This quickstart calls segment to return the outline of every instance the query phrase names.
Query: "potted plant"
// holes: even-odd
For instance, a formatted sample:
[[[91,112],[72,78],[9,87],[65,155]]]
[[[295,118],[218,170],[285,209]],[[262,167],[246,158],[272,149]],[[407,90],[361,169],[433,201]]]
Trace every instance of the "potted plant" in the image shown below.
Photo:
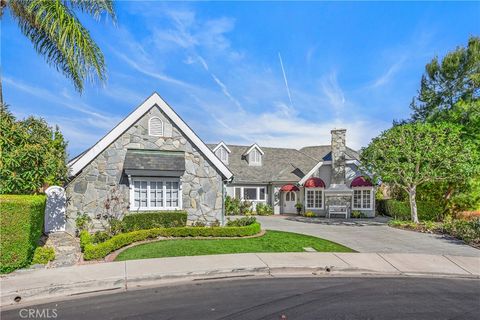
[[[303,204],[299,202],[298,201],[295,205],[295,206],[297,210],[297,214],[300,215],[303,208]]]

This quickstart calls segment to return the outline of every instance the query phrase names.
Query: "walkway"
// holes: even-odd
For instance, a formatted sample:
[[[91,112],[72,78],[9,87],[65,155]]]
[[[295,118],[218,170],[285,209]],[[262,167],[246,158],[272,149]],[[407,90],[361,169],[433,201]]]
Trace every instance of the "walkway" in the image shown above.
[[[480,277],[480,258],[470,257],[412,254],[339,253],[302,252],[298,253],[252,253],[163,258],[92,264],[50,269],[29,270],[8,275],[1,277],[1,302],[2,306],[23,302],[30,302],[42,299],[52,299],[81,294],[117,290],[129,290],[140,287],[206,279],[213,279],[233,277],[249,277],[256,276],[269,277],[298,275],[305,276],[329,276],[334,275],[349,276],[353,275],[416,276],[465,277],[474,281]]]
[[[318,237],[330,240],[347,246],[359,252],[392,253],[420,253],[444,255],[445,254],[480,257],[480,250],[474,248],[465,244],[461,241],[440,235],[432,234],[428,234],[392,228],[384,224],[364,225],[365,224],[339,225],[301,222],[288,220],[288,217],[282,216],[261,216],[256,218],[262,224],[262,228],[267,229],[294,232]]]

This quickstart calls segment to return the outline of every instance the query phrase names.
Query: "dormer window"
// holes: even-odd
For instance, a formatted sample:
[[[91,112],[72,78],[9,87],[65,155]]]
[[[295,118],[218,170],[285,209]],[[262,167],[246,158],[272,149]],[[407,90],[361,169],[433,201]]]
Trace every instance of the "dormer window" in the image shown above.
[[[249,155],[249,163],[252,165],[261,165],[261,156],[260,152],[256,149],[255,149],[251,151]]]
[[[229,158],[230,149],[228,148],[224,142],[222,142],[218,144],[213,150],[215,154],[224,164],[228,164]]]
[[[164,130],[163,121],[158,117],[153,117],[149,119],[149,126],[148,124],[149,130],[149,135],[152,136],[163,136],[164,134]]]
[[[253,144],[244,154],[244,155],[248,162],[250,166],[261,166],[262,164],[262,158],[264,154],[264,153],[257,144]]]

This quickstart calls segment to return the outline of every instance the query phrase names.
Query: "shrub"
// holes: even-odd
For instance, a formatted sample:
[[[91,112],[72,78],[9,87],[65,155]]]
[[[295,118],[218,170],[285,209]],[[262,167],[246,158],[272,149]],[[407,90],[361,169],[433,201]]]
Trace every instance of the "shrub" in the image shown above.
[[[198,221],[196,221],[191,225],[194,227],[204,227],[206,226],[206,222],[197,220]]]
[[[307,211],[303,213],[303,216],[306,217],[314,217],[317,215],[313,212],[311,211]]]
[[[451,219],[451,217],[447,217],[444,221],[443,227],[443,231],[455,237],[463,240],[468,243],[476,245],[480,245],[480,218],[475,218],[469,221],[465,220],[455,219]]]
[[[31,261],[43,229],[45,205],[45,196],[15,195],[1,195],[0,200],[0,272],[5,273],[10,272],[16,269],[29,265]]]
[[[395,219],[400,220],[411,220],[410,206],[409,202],[398,201],[396,200],[389,199],[387,200],[377,200],[376,205],[378,214],[389,216]],[[425,220],[440,221],[442,217],[443,212],[443,208],[441,204],[435,203],[433,202],[417,201],[417,211],[419,220]]]
[[[43,247],[37,247],[35,250],[33,258],[31,264],[46,264],[50,261],[53,261],[55,258],[55,253],[54,248],[45,246]]]
[[[139,230],[117,235],[104,242],[96,244],[92,244],[92,236],[85,231],[81,233],[80,242],[84,255],[85,260],[99,259],[104,257],[110,253],[123,247],[135,242],[155,238],[160,236],[167,237],[240,237],[253,235],[261,232],[261,227],[259,223],[254,223],[247,226],[239,227],[185,227],[163,228],[157,228],[145,230]]]
[[[226,196],[225,201],[225,214],[228,215],[239,215],[240,213],[240,200],[236,198],[233,198],[229,196]]]
[[[121,233],[125,228],[125,222],[116,218],[112,217],[108,220],[108,228],[109,234],[112,236]]]
[[[256,206],[256,214],[258,215],[265,216],[272,215],[273,213],[273,209],[269,204],[263,203],[257,203]]]
[[[82,214],[77,214],[77,216],[75,220],[77,230],[80,232],[84,230],[89,230],[91,222],[91,217],[84,213]]]
[[[247,226],[252,224],[256,222],[256,218],[254,217],[242,217],[242,218],[234,220],[230,220],[229,218],[226,224],[227,227],[236,227]]]
[[[123,219],[124,227],[124,231],[129,232],[129,231],[149,229],[156,228],[160,228],[181,227],[186,225],[187,217],[187,211],[156,211],[154,212],[144,212],[126,215]]]
[[[98,243],[103,242],[111,238],[111,236],[108,232],[104,231],[98,231],[92,236],[92,240],[90,240],[94,243]]]
[[[242,215],[250,215],[252,212],[252,202],[248,201],[245,200],[240,202],[239,210],[239,214]]]

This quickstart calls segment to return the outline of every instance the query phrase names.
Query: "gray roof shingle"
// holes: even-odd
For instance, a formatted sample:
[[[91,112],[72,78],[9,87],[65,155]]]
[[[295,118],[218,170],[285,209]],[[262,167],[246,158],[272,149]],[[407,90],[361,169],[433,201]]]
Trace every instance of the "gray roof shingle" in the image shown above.
[[[230,150],[228,167],[234,175],[234,183],[258,183],[283,182],[297,182],[306,174],[325,156],[331,152],[331,146],[316,146],[306,147],[299,150],[291,148],[277,148],[260,146],[264,153],[261,166],[250,166],[243,155],[251,146],[232,145],[226,144]],[[354,150],[347,148],[347,160],[357,154]],[[217,144],[207,144],[212,149],[216,148]]]

